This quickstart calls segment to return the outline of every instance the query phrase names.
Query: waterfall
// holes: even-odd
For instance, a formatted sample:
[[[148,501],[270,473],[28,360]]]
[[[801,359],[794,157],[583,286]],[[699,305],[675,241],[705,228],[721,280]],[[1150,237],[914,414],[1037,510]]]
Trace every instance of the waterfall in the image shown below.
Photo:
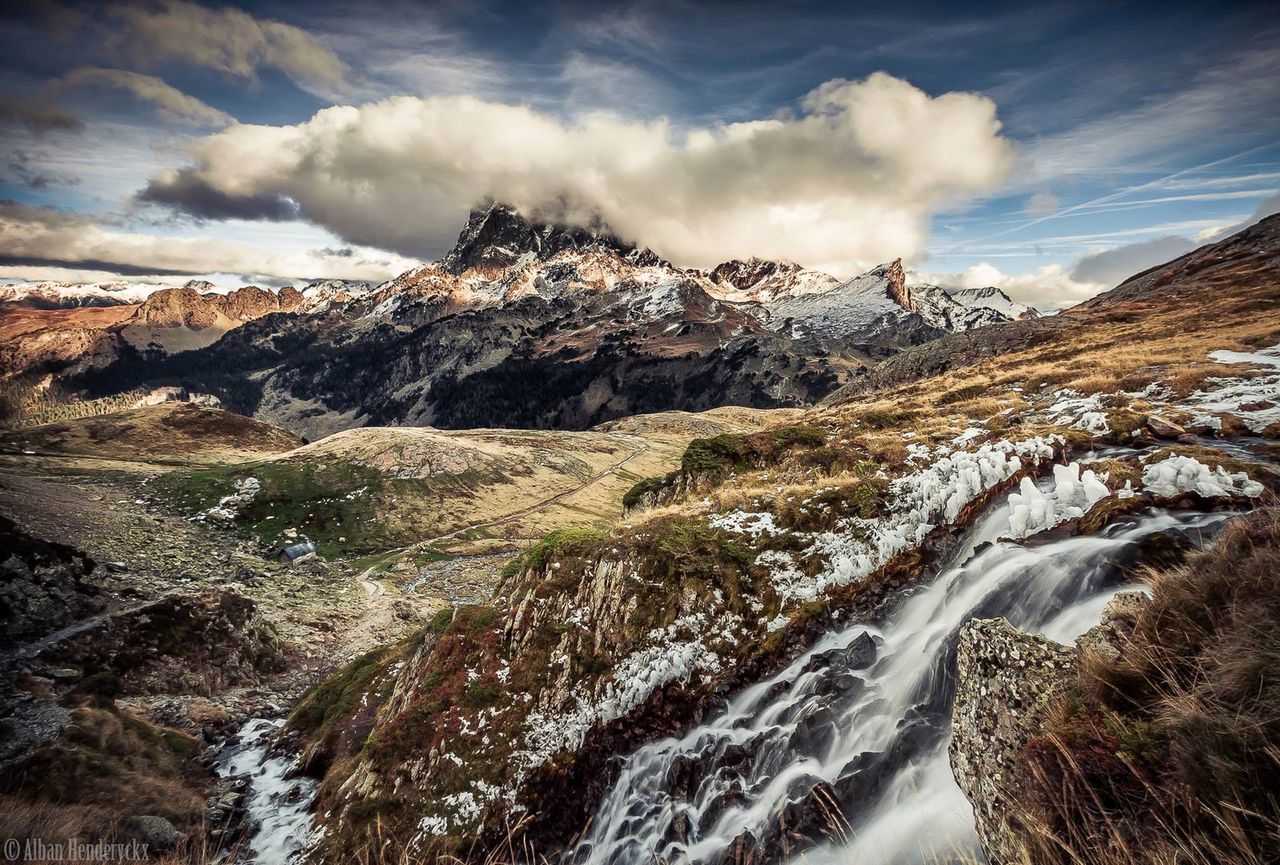
[[[577,864],[773,862],[804,849],[802,862],[850,865],[893,865],[979,856],[971,808],[952,777],[947,756],[957,633],[968,619],[1006,616],[1015,626],[1068,643],[1096,623],[1109,597],[1125,587],[1117,584],[1119,568],[1135,557],[1139,544],[1157,533],[1180,532],[1198,546],[1230,515],[1217,513],[1152,511],[1120,520],[1094,536],[1036,538],[1022,544],[998,540],[1009,533],[1009,504],[1004,501],[988,509],[929,581],[909,592],[875,624],[857,623],[826,636],[782,671],[741,691],[722,712],[683,735],[646,744],[627,757],[579,843],[565,854],[565,862]]]
[[[258,718],[247,721],[217,760],[216,769],[221,777],[246,776],[249,782],[245,808],[252,827],[248,852],[241,851],[236,861],[245,865],[285,865],[296,858],[314,837],[311,809],[318,786],[313,779],[289,776],[295,761],[271,752],[271,746],[283,722]]]

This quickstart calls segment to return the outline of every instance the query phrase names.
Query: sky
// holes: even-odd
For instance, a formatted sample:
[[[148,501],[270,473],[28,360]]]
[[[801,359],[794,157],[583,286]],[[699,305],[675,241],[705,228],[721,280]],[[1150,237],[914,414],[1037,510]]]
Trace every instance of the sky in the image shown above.
[[[500,199],[542,218],[572,222],[605,221],[619,234],[692,268],[745,257],[784,258],[846,277],[901,257],[918,279],[952,287],[999,286],[1017,299],[1046,309],[1061,308],[1280,209],[1280,24],[1267,4],[1091,3],[1048,4],[575,2],[207,3],[149,0],[123,3],[16,2],[0,14],[0,280],[211,280],[222,286],[291,284],[313,278],[386,279],[448,250],[472,207]]]

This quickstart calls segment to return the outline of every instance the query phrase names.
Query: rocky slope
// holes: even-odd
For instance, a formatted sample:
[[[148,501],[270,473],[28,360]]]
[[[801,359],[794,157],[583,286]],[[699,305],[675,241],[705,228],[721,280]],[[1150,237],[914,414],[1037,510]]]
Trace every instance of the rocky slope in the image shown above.
[[[1272,308],[1276,301],[1275,287],[1280,281],[1280,216],[1270,216],[1236,234],[1127,279],[1116,288],[1049,318],[1018,316],[1018,322],[996,323],[980,332],[962,332],[906,351],[875,368],[871,375],[856,380],[827,398],[833,403],[857,398],[860,394],[975,365],[1032,348],[1056,344],[1068,352],[1073,342],[1103,337],[1087,330],[1102,323],[1128,330],[1144,316],[1158,317],[1168,306],[1193,311],[1198,299],[1200,316],[1189,314],[1179,322],[1190,337],[1208,328],[1229,326],[1228,315],[1249,315]]]
[[[622,841],[593,832],[571,861],[643,861],[715,849],[707,861],[745,861],[752,848],[787,857],[834,838],[824,819],[852,840],[867,817],[864,799],[922,779],[902,773],[945,751],[949,666],[876,681],[828,641],[834,633],[879,635],[897,659],[919,658],[921,649],[884,625],[911,599],[937,589],[941,606],[908,622],[948,666],[948,633],[931,630],[941,615],[973,617],[997,601],[1020,613],[1034,600],[1045,623],[1057,614],[1045,584],[1079,599],[1072,616],[1096,615],[1093,592],[1124,578],[1126,566],[1181,549],[1160,527],[1182,527],[1193,539],[1227,518],[1216,512],[1269,499],[1280,485],[1273,462],[1280,313],[1273,282],[1248,278],[1262,263],[1244,253],[1207,317],[1202,296],[1172,287],[1139,317],[1126,297],[1076,313],[1076,329],[1047,345],[1025,343],[997,360],[832,402],[761,432],[692,441],[678,471],[647,484],[634,509],[610,531],[559,531],[524,553],[491,604],[458,607],[414,640],[389,649],[339,678],[364,697],[329,695],[294,720],[315,773],[323,776],[318,811],[326,833],[315,860],[385,847],[387,860],[448,852],[479,861],[506,841],[512,820],[543,855],[557,856],[594,821],[617,828]],[[887,735],[828,768],[824,755],[851,733],[836,725],[839,717]],[[1036,546],[1106,529],[1097,562],[1072,543],[1046,564]],[[1015,563],[1030,582],[971,591],[963,581],[1001,575]],[[997,640],[980,635],[959,645],[967,659]],[[751,835],[726,835],[724,820],[740,829],[749,810]],[[901,715],[879,716],[895,687]],[[1019,730],[977,725],[1012,740]],[[693,755],[670,758],[673,740]],[[923,592],[904,596],[899,589],[917,582]],[[1034,320],[1002,329],[1044,328]],[[1000,693],[1024,694],[1016,680]]]
[[[681,269],[600,229],[574,228],[531,221],[497,203],[473,214],[454,247],[442,260],[412,270],[372,291],[313,305],[310,315],[268,319],[234,332],[203,351],[157,361],[137,352],[76,382],[92,397],[144,386],[175,384],[216,395],[228,408],[275,423],[310,438],[357,426],[397,424],[458,428],[493,426],[581,429],[618,417],[669,409],[700,410],[727,404],[769,407],[810,404],[879,359],[943,334],[1007,319],[984,298],[969,304],[933,287],[915,298],[898,261],[846,282],[786,262],[729,262],[707,271]]]

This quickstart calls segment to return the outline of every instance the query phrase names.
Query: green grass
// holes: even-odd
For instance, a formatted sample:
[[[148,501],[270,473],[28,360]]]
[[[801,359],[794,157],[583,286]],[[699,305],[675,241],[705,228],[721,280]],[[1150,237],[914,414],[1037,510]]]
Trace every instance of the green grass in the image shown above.
[[[722,472],[728,469],[765,466],[776,463],[787,453],[796,449],[818,448],[828,444],[826,431],[816,427],[791,425],[749,434],[723,434],[712,437],[695,439],[688,445],[682,457],[682,469],[687,472]]]
[[[157,479],[152,489],[178,511],[192,515],[208,509],[233,492],[238,481],[252,476],[262,484],[258,495],[240,510],[232,528],[274,550],[294,541],[283,533],[290,528],[316,542],[319,554],[327,558],[354,558],[374,564],[389,548],[406,546],[421,537],[430,527],[420,528],[397,516],[397,503],[471,494],[486,479],[464,474],[441,479],[389,478],[375,469],[342,461],[259,461],[232,467],[170,473]]]
[[[630,509],[636,506],[644,495],[660,491],[674,480],[675,473],[671,473],[665,476],[644,478],[637,483],[624,494],[622,501],[624,509]]]
[[[541,567],[554,557],[565,555],[580,555],[599,545],[609,537],[608,533],[597,529],[569,527],[552,531],[521,554],[507,563],[501,573],[502,582],[506,582],[523,571]]]
[[[317,739],[324,739],[332,733],[332,728],[352,713],[368,689],[373,678],[382,668],[382,662],[387,654],[387,648],[383,647],[372,651],[347,664],[336,673],[309,691],[302,699],[289,717],[288,723],[290,727],[311,735]]]

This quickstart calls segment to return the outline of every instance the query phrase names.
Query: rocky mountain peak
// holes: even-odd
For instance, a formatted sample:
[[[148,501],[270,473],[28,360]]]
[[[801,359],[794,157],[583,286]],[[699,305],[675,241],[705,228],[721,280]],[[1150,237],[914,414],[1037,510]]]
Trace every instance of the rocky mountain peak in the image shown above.
[[[886,291],[890,298],[908,312],[916,312],[916,305],[909,287],[907,285],[901,257],[892,262],[881,266],[871,271],[872,274],[883,277],[886,281]]]
[[[783,261],[772,261],[753,257],[747,260],[734,259],[719,264],[707,274],[715,282],[729,285],[741,290],[746,290],[771,277],[790,275],[802,269],[795,263]]]
[[[618,238],[607,225],[600,222],[588,227],[567,225],[527,218],[510,205],[496,202],[482,209],[473,210],[454,247],[441,259],[440,266],[446,272],[457,275],[469,270],[491,271],[504,269],[522,262],[547,260],[563,250],[583,252],[591,251],[612,253],[637,266],[654,266],[666,263],[649,249],[641,249]]]

